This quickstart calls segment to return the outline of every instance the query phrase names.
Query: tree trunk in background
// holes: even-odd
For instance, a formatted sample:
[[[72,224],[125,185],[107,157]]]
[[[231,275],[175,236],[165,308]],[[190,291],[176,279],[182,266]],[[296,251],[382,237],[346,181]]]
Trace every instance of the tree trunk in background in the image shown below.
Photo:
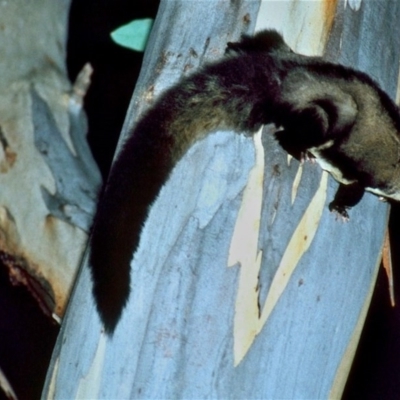
[[[70,1],[62,0],[40,0],[33,2],[14,0],[1,4],[0,21],[1,30],[0,41],[0,170],[0,255],[14,279],[25,283],[37,297],[45,311],[59,317],[63,315],[70,288],[81,258],[94,210],[100,177],[86,142],[86,120],[82,108],[82,97],[86,91],[91,68],[87,66],[73,88],[68,80],[65,62],[66,31]]]
[[[95,208],[95,201],[100,182],[100,176],[86,142],[86,120],[82,107],[82,99],[89,83],[90,67],[86,68],[73,87],[68,80],[65,64],[69,0],[37,0],[33,1],[13,0],[0,3],[0,231],[0,261],[6,266],[12,283],[25,285],[38,302],[42,310],[58,322],[63,315],[74,277],[78,268]]]
[[[178,165],[153,207],[143,232],[141,244],[132,266],[132,295],[112,340],[103,334],[91,295],[90,275],[86,266],[80,275],[54,353],[43,394],[45,398],[340,398],[369,303],[380,259],[389,208],[371,195],[366,195],[358,206],[351,210],[350,223],[339,222],[326,208],[338,184],[312,164],[300,165],[280,149],[267,128],[253,140],[229,133],[218,133],[195,145]],[[123,134],[128,135],[138,116],[164,88],[177,81],[184,71],[191,71],[201,63],[222,56],[227,41],[237,40],[241,34],[272,26],[281,31],[292,48],[302,53],[318,54],[371,73],[391,96],[395,98],[399,61],[399,29],[400,4],[390,2],[267,2],[247,1],[242,2],[163,0],[146,51],[142,72],[131,103]]]

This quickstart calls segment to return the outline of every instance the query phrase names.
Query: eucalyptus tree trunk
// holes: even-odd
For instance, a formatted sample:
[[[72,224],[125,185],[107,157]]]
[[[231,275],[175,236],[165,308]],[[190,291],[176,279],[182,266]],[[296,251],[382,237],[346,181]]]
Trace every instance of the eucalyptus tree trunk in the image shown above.
[[[97,192],[100,185],[100,175],[86,142],[86,119],[82,107],[83,97],[89,84],[90,66],[85,67],[76,83],[72,86],[68,80],[65,62],[68,19],[70,0],[13,0],[0,2],[0,212],[0,261],[7,269],[12,283],[26,286],[45,314],[59,322],[63,315],[73,282],[83,253],[96,203]],[[0,380],[0,387],[14,397],[5,372]],[[6,360],[0,360],[0,368],[5,365]],[[7,338],[2,336],[3,347]]]
[[[86,142],[86,119],[81,105],[89,82],[91,68],[87,65],[73,87],[68,80],[65,63],[66,53],[67,24],[70,0],[40,0],[33,2],[15,0],[1,3],[0,22],[1,29],[0,42],[0,183],[1,189],[0,194],[0,259],[9,267],[10,275],[28,286],[37,298],[43,309],[51,315],[62,317],[72,283],[83,252],[95,207],[97,194],[100,184],[100,176]]]
[[[387,223],[388,206],[369,194],[351,212],[349,224],[341,223],[328,211],[327,204],[332,199],[337,183],[313,164],[299,164],[279,148],[272,135],[272,127],[267,127],[254,140],[228,132],[219,132],[196,144],[178,165],[153,206],[143,231],[139,249],[132,264],[132,294],[112,339],[104,334],[92,299],[89,269],[84,264],[67,311],[49,370],[42,398],[297,398],[339,398],[346,380],[374,285]],[[395,96],[398,71],[399,28],[400,4],[384,2],[333,2],[269,2],[247,1],[213,1],[163,0],[146,51],[142,70],[123,129],[123,138],[129,135],[138,117],[160,92],[203,63],[223,56],[226,42],[239,39],[240,34],[268,27],[280,30],[292,48],[302,53],[315,54],[361,69],[373,75],[391,96]],[[374,38],[382,38],[379,47]]]

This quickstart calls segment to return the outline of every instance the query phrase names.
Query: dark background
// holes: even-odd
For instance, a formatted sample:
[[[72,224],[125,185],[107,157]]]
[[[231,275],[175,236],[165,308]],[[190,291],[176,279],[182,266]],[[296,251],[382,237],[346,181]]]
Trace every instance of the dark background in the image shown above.
[[[159,0],[75,0],[72,4],[70,19],[67,62],[72,82],[86,62],[90,62],[94,69],[91,86],[85,100],[85,106],[89,121],[89,140],[94,156],[100,167],[104,178],[107,174],[139,71],[141,66],[142,54],[117,45],[110,39],[110,32],[135,18],[155,17]],[[19,399],[35,399],[39,398],[53,347],[59,328],[42,313],[24,287],[11,287],[5,269],[0,267],[0,365],[13,386]],[[383,399],[388,400],[400,398],[400,307],[391,308],[389,299],[387,278],[384,271],[381,267],[371,305],[351,373],[344,394],[343,399]],[[395,294],[400,284],[396,266],[400,261],[396,246],[400,241],[400,210],[398,206],[392,208],[390,227],[395,275]],[[396,294],[396,302],[400,305],[400,298]]]

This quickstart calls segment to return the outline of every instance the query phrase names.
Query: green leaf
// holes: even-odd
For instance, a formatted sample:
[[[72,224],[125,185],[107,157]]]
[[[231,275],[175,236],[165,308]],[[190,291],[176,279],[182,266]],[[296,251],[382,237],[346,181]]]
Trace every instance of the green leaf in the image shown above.
[[[153,19],[146,18],[134,20],[129,23],[118,28],[115,31],[111,32],[111,38],[118,44],[124,47],[138,51],[144,51],[147,42],[153,23]]]

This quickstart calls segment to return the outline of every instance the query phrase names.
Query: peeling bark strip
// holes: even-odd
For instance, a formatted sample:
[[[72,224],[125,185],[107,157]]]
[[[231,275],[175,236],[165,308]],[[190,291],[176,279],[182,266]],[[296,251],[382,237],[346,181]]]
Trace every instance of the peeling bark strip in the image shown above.
[[[29,265],[21,258],[17,258],[0,250],[0,261],[8,270],[9,278],[12,285],[15,286],[24,285],[29,292],[37,302],[40,308],[45,315],[52,317],[55,309],[55,296],[50,284],[42,277],[40,280],[35,278],[35,274],[31,271],[29,271]]]
[[[13,400],[17,400],[17,397],[11,385],[7,379],[1,368],[0,369],[0,387],[8,399]]]
[[[71,106],[69,111],[70,125],[70,136],[72,140],[73,149],[71,149],[63,139],[49,108],[36,92],[32,89],[32,114],[36,146],[45,159],[54,176],[57,191],[53,194],[42,185],[42,195],[50,214],[64,221],[77,226],[88,233],[96,206],[98,192],[100,187],[101,177],[97,170],[90,167],[95,164],[86,141],[86,128],[85,117],[81,109],[75,111]],[[70,180],[71,176],[75,178]]]

